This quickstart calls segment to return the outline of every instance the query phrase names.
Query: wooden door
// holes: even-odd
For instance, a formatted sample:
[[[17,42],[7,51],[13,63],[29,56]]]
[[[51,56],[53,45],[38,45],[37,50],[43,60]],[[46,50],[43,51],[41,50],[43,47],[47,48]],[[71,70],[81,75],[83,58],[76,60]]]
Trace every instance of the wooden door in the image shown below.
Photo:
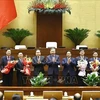
[[[37,13],[37,47],[46,47],[46,42],[57,42],[58,47],[61,46],[62,46],[62,14],[49,14]]]

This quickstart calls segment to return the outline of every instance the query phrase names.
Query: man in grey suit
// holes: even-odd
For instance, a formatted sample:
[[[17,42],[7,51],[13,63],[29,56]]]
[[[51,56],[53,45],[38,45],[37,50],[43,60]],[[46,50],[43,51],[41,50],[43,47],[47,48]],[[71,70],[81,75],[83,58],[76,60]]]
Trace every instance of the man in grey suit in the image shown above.
[[[56,55],[56,51],[53,47],[50,51],[50,55],[48,55],[46,59],[46,63],[48,66],[48,75],[50,79],[50,83],[48,84],[53,85],[57,85],[58,78],[59,70],[58,65],[60,65],[60,62],[59,55]]]
[[[41,51],[40,50],[36,50],[36,57],[35,55],[32,59],[32,64],[34,67],[34,76],[37,76],[40,72],[44,73],[45,59],[45,57],[43,56],[41,56]]]

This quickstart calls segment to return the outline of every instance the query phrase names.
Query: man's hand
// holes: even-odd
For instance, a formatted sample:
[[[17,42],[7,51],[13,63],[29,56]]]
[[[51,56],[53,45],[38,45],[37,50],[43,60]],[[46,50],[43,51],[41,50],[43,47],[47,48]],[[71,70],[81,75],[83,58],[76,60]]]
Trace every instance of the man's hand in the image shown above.
[[[20,70],[20,72],[24,73],[24,70]]]

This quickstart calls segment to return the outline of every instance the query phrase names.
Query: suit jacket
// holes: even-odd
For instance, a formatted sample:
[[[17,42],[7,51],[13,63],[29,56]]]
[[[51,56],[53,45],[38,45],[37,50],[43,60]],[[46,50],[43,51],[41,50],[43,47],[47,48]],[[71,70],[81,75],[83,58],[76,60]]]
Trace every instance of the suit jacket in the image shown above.
[[[1,59],[1,69],[0,67],[1,71],[7,64],[8,63],[7,56],[3,56]],[[14,60],[15,58],[12,56],[10,56],[10,60]],[[11,73],[13,71],[13,67],[10,71]]]
[[[90,58],[89,61],[94,61],[95,59],[94,58]],[[100,58],[98,58],[96,59],[100,61]]]
[[[21,60],[19,58],[18,61],[15,68],[16,68],[17,72],[21,73],[20,72],[21,69],[22,71],[24,66],[23,62],[19,61]]]
[[[41,62],[42,63],[38,64],[38,60],[37,56],[34,56],[32,59],[32,64],[34,67],[34,75],[38,75],[40,71],[41,72],[44,73],[44,67],[46,63],[45,61],[45,57],[44,56],[40,56],[40,60]]]
[[[22,70],[23,70],[24,66],[23,62],[19,59],[18,60],[18,61],[15,67],[17,71],[17,85],[20,86],[26,85],[26,76],[28,75],[24,75],[26,74],[19,71]]]
[[[76,63],[75,58],[71,58],[71,62],[69,64],[67,63],[68,59],[67,57],[65,58],[63,58],[62,62],[62,66],[64,66],[62,73],[65,77],[69,72],[70,76],[72,76],[76,75],[76,73],[75,69]]]
[[[76,61],[81,60],[81,57],[79,55],[77,58],[76,56]],[[87,61],[88,61],[88,57],[84,56],[84,58],[83,59]]]
[[[48,55],[50,56],[47,56],[46,61],[47,66],[48,64],[48,75],[52,75],[54,73],[58,75],[59,74],[59,70],[58,65],[60,65],[60,62],[59,55],[55,55],[56,62],[52,62],[52,55]]]

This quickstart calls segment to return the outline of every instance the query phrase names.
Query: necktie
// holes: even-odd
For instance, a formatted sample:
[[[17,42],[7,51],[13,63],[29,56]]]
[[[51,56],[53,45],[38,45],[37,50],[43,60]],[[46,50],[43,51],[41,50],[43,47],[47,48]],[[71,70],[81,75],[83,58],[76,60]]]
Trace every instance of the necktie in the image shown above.
[[[37,60],[40,61],[40,57],[38,56],[37,55]]]
[[[21,58],[20,60],[21,64],[23,61]]]
[[[7,60],[10,61],[10,56],[9,57],[8,55]]]
[[[55,61],[55,56],[53,54],[52,59],[52,61]]]

